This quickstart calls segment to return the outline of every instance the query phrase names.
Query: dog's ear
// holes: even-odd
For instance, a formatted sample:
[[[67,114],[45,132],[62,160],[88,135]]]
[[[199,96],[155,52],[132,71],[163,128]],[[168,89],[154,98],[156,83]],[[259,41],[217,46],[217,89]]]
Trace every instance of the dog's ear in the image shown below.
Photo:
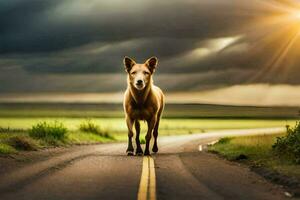
[[[136,63],[134,60],[126,56],[125,56],[123,60],[124,65],[125,69],[125,71],[129,73],[131,69]]]
[[[156,57],[152,57],[148,59],[145,63],[147,67],[148,67],[152,74],[154,72],[156,68],[158,63],[158,59]]]

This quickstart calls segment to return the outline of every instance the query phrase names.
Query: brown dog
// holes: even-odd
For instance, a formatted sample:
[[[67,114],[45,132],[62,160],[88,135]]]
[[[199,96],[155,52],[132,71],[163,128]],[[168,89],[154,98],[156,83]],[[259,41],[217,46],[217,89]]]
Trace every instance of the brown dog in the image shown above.
[[[128,142],[127,155],[133,155],[134,149],[132,144],[133,130],[133,125],[135,125],[136,133],[136,155],[142,155],[143,151],[141,147],[139,138],[140,130],[140,125],[139,120],[143,120],[147,121],[148,127],[147,133],[145,137],[146,141],[146,145],[144,155],[150,155],[149,148],[152,132],[154,137],[154,142],[152,150],[154,153],[158,152],[157,142],[159,123],[160,119],[164,106],[164,96],[160,88],[156,87],[153,83],[152,77],[154,73],[157,66],[158,61],[156,57],[149,58],[144,64],[137,64],[135,61],[128,57],[125,57],[123,62],[127,73],[127,83],[128,87],[124,95],[124,108],[126,117],[126,121],[128,129]]]

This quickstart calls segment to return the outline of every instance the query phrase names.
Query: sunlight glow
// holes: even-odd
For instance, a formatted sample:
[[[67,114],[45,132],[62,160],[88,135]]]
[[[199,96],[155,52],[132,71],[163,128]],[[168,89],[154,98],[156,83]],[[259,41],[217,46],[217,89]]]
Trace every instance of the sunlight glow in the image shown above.
[[[271,53],[265,59],[264,63],[260,64],[261,67],[257,70],[255,75],[248,80],[248,82],[254,82],[258,80],[262,80],[268,76],[272,77],[276,76],[282,81],[288,78],[289,71],[293,70],[288,66],[291,66],[295,61],[298,57],[299,54],[296,53],[300,51],[300,3],[296,1],[289,1],[293,4],[286,4],[282,3],[279,7],[277,1],[277,13],[263,18],[256,22],[255,27],[255,31],[251,32],[251,37],[255,38],[256,41],[260,41],[259,45],[255,46],[255,48],[263,49],[269,49]],[[272,7],[272,3],[270,3],[270,7]]]
[[[233,44],[241,38],[243,36],[234,36],[232,37],[228,37],[212,39],[208,42],[208,48],[213,52],[217,52],[222,50],[228,47]]]
[[[214,45],[214,49],[218,51],[219,51],[227,47],[235,42],[239,39],[240,39],[240,36],[235,36],[237,37],[229,37],[217,39],[213,42],[215,42]]]
[[[300,20],[300,11],[293,13],[293,16],[298,20]]]

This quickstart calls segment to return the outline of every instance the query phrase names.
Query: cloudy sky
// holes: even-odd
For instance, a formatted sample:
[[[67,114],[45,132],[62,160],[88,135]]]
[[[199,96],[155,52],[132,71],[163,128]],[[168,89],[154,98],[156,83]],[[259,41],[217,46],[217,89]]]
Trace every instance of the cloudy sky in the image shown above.
[[[110,92],[118,92],[125,89],[125,73],[122,64],[122,60],[125,55],[132,57],[138,62],[143,62],[149,57],[154,55],[159,58],[159,67],[155,79],[156,83],[169,92],[208,92],[223,91],[238,86],[241,90],[249,88],[266,88],[260,92],[265,92],[274,86],[280,92],[280,87],[293,93],[299,93],[300,76],[300,3],[296,0],[176,0],[169,1],[147,0],[133,0],[129,1],[115,0],[11,0],[0,2],[0,94],[12,93],[17,94],[60,92],[69,93],[83,92],[87,93]]]

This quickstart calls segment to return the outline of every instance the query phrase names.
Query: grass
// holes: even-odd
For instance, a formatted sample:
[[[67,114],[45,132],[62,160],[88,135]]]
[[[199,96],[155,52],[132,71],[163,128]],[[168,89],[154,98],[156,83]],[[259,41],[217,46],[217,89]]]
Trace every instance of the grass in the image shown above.
[[[0,118],[0,154],[5,154],[14,153],[21,150],[32,150],[54,146],[66,146],[74,144],[101,143],[115,141],[127,141],[127,127],[124,118],[92,118],[88,119],[84,118],[45,118],[39,117],[27,118],[11,117],[9,118]],[[295,122],[294,120],[285,121],[285,120],[270,119],[266,120],[258,119],[257,120],[251,119],[162,119],[159,132],[160,136],[165,135],[187,134],[200,133],[214,130],[227,129],[261,128],[270,127],[282,127]],[[141,142],[144,143],[144,134],[147,128],[146,123],[141,123]]]
[[[290,120],[268,119],[262,120],[264,119],[187,119],[181,118],[183,119],[162,119],[160,126],[160,135],[174,135],[179,134],[198,133],[205,132],[213,130],[230,129],[258,128],[273,127],[283,127],[289,124],[293,124],[296,120]],[[39,122],[44,121],[51,123],[58,121],[62,122],[68,130],[73,131],[77,131],[81,124],[86,121],[86,118],[44,118],[38,117],[28,118],[10,117],[8,118],[0,118],[0,127],[9,127],[12,129],[20,129],[25,130],[31,128],[31,126]],[[92,122],[97,125],[101,126],[101,129],[106,131],[117,137],[121,135],[127,134],[127,127],[124,118],[91,118]],[[141,123],[141,134],[145,133],[147,127],[145,123]]]
[[[36,139],[40,139],[44,140],[44,141],[52,144],[56,144],[57,141],[62,142],[66,139],[66,135],[68,130],[63,124],[58,122],[59,121],[56,121],[51,123],[47,122],[40,122],[32,126],[32,128],[30,128],[28,132],[29,136]]]
[[[113,136],[108,133],[108,131],[101,129],[101,128],[98,124],[94,122],[90,119],[88,119],[84,121],[79,125],[79,130],[86,133],[91,133],[96,134],[109,139],[114,139]]]
[[[287,157],[295,162],[295,163],[300,164],[300,122],[297,122],[295,126],[296,127],[290,128],[292,127],[287,126],[287,133],[286,135],[282,137],[278,137],[276,141],[273,146],[272,145],[274,151],[280,156]]]
[[[112,142],[113,141],[118,140],[116,139],[111,137],[103,136],[96,134],[92,133],[80,132],[74,132],[69,134],[68,138],[71,143],[78,144],[98,143]]]
[[[119,141],[123,141],[127,140],[127,127],[125,122],[121,104],[90,104],[70,103],[66,104],[62,103],[15,103],[2,103],[0,106],[0,140],[1,148],[0,153],[15,152],[24,149],[37,149],[46,147],[87,143]],[[296,121],[292,119],[287,121],[282,119],[284,117],[289,118],[293,118],[297,112],[293,109],[288,107],[278,107],[275,109],[269,108],[225,106],[210,105],[176,104],[167,104],[164,116],[160,124],[159,135],[171,135],[201,133],[215,130],[278,127],[283,127]],[[146,123],[141,123],[141,138],[142,142],[147,129]],[[259,117],[262,119],[255,119],[252,117]],[[218,118],[209,118],[211,117],[220,117]]]
[[[97,117],[116,118],[124,117],[123,107],[121,103],[68,103],[40,103],[36,102],[30,103],[11,103],[0,103],[0,117],[72,117],[99,118]],[[297,118],[299,108],[295,107],[267,107],[245,106],[212,105],[206,104],[172,104],[168,103],[165,108],[164,116],[168,118],[235,118]]]
[[[17,153],[17,150],[11,146],[7,144],[3,143],[0,143],[0,155],[6,155],[10,154]]]
[[[0,130],[6,130],[0,133],[0,155],[6,155],[19,152],[17,151],[30,151],[37,150],[43,148],[55,146],[66,146],[76,144],[80,144],[101,143],[115,141],[115,139],[107,132],[99,134],[99,132],[84,132],[80,130],[73,131],[69,131],[62,123],[57,121],[51,122],[44,121],[33,124],[31,128],[27,130],[25,128],[21,133],[21,129],[5,128],[0,129]]]
[[[143,138],[140,139],[140,144],[146,144],[146,140]]]
[[[284,175],[296,177],[300,180],[300,167],[291,160],[283,157],[279,157],[272,148],[272,146],[276,141],[278,137],[285,134],[280,135],[269,135],[251,136],[228,138],[224,138],[214,145],[209,147],[209,151],[218,153],[219,154],[230,160],[241,161],[249,165],[257,167],[261,167],[266,168]]]
[[[16,153],[19,151],[34,151],[40,149],[57,146],[65,146],[81,144],[89,144],[102,143],[111,142],[116,140],[115,138],[105,137],[96,134],[90,133],[86,133],[78,131],[79,132],[68,132],[66,136],[63,140],[52,138],[49,141],[49,138],[33,138],[26,132],[20,134],[22,135],[11,134],[13,133],[7,134],[0,134],[0,155],[6,155]]]
[[[0,127],[0,133],[15,132],[24,132],[24,130],[22,129],[13,129],[9,127],[5,127],[4,129],[4,127]]]
[[[90,120],[92,119],[87,119],[87,120],[82,122],[79,126],[79,129],[80,131],[92,133],[99,134],[101,135],[102,133],[102,129],[101,131],[100,126],[95,123]]]
[[[9,137],[8,141],[7,139],[7,144],[8,144],[12,147],[17,150],[32,151],[36,150],[38,149],[40,145],[39,146],[38,142],[31,138],[27,136],[18,135],[16,136]]]

